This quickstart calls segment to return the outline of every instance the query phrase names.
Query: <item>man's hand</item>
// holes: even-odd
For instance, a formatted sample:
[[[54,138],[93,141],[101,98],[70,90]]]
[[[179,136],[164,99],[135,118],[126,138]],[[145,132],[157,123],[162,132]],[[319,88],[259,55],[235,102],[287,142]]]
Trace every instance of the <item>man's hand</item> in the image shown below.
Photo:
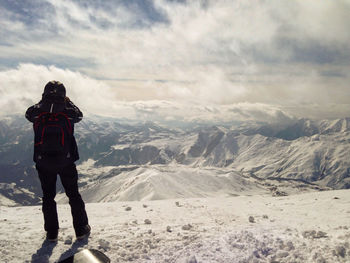
[[[64,102],[69,102],[70,101],[69,97],[66,96],[64,100],[66,101]]]

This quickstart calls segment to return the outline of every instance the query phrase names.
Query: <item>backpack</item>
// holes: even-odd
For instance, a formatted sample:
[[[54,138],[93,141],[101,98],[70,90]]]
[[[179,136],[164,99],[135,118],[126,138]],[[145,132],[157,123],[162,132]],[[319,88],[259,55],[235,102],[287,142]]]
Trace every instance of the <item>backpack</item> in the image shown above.
[[[37,153],[44,157],[49,157],[53,158],[58,157],[65,157],[69,158],[72,139],[73,137],[72,130],[72,126],[70,121],[67,115],[61,112],[56,113],[42,112],[38,117],[34,123],[34,132],[35,134],[34,143]]]

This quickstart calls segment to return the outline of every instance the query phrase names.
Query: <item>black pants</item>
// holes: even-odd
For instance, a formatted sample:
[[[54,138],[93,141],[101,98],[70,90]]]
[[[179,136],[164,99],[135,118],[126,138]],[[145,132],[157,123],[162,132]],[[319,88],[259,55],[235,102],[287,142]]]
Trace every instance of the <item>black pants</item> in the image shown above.
[[[59,174],[66,194],[69,199],[69,203],[71,208],[71,212],[73,219],[73,225],[76,230],[88,224],[88,220],[87,215],[85,209],[85,205],[78,190],[78,175],[76,167],[74,163],[73,163],[63,168],[58,168],[54,169],[50,168],[44,168],[37,165],[36,167],[41,183],[43,193],[42,204],[42,209],[44,217],[44,227],[46,231],[58,230],[59,226],[55,199],[56,193],[56,186],[57,174]]]

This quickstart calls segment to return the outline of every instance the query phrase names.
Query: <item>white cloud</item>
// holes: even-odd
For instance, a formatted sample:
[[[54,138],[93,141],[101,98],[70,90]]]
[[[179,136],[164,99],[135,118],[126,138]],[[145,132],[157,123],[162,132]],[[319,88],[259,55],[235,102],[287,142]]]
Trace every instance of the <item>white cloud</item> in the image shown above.
[[[45,84],[51,80],[59,80],[66,86],[67,94],[71,99],[84,113],[97,115],[112,116],[120,118],[124,118],[148,121],[164,121],[175,120],[187,122],[227,122],[249,120],[262,120],[271,122],[278,121],[285,121],[291,118],[277,107],[261,104],[241,103],[227,106],[217,105],[205,105],[198,103],[193,103],[159,100],[137,101],[125,101],[117,100],[110,94],[113,94],[110,87],[103,82],[88,77],[77,72],[61,69],[54,66],[49,67],[30,64],[21,64],[18,68],[0,72],[0,83],[2,83],[0,91],[1,96],[0,101],[0,106],[2,110],[1,115],[18,114],[23,114],[28,107],[36,103],[40,100]]]
[[[349,84],[350,32],[349,1],[335,1],[327,0],[316,3],[310,0],[287,1],[225,1],[187,1],[183,3],[175,1],[155,0],[152,8],[164,17],[164,22],[148,17],[140,9],[126,5],[123,1],[102,2],[100,6],[93,1],[82,2],[63,0],[42,0],[52,6],[49,13],[46,7],[37,23],[25,23],[20,14],[15,14],[16,10],[0,12],[0,32],[6,33],[6,45],[0,45],[1,68],[7,67],[13,69],[0,72],[1,76],[32,71],[33,76],[27,76],[24,82],[29,88],[34,84],[42,88],[46,81],[58,77],[72,89],[72,94],[81,105],[99,111],[99,105],[122,105],[122,100],[128,101],[123,106],[130,115],[141,112],[129,110],[129,101],[171,101],[178,104],[211,105],[222,107],[232,104],[271,105],[290,110],[299,115],[298,105],[323,105],[323,114],[310,110],[310,115],[319,117],[329,110],[329,116],[343,116],[347,114],[345,107],[334,109],[333,105],[350,101]],[[84,97],[80,86],[89,86],[90,96]],[[30,63],[13,68],[16,61]],[[38,67],[30,64],[56,65],[48,67]],[[100,103],[92,104],[92,96]],[[15,97],[17,92],[8,92]],[[2,101],[2,105],[13,106]],[[97,91],[103,90],[103,97]]]
[[[110,96],[111,92],[108,87],[103,82],[92,79],[79,73],[68,70],[61,69],[54,66],[49,67],[30,64],[21,64],[16,69],[1,71],[0,76],[1,87],[0,90],[1,95],[0,102],[0,106],[2,110],[2,114],[23,113],[30,106],[40,101],[46,83],[52,80],[59,80],[65,85],[67,92],[67,96],[84,110],[92,112],[101,111],[101,108],[109,110],[108,103],[114,103],[113,96]]]

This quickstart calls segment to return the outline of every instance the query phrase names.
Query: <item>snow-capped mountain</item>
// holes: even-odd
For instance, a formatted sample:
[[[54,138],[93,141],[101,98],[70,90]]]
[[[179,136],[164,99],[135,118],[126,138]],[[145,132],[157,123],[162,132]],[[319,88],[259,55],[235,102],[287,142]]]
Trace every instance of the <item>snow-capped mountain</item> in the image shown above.
[[[76,133],[81,159],[78,163],[81,176],[81,184],[88,197],[92,192],[96,193],[90,201],[138,199],[153,199],[199,196],[219,189],[230,180],[229,184],[236,185],[240,183],[243,191],[247,182],[240,180],[244,175],[256,178],[310,183],[333,188],[350,188],[350,153],[348,149],[350,141],[350,119],[316,121],[303,119],[288,124],[244,123],[239,126],[220,125],[212,126],[199,125],[190,129],[175,128],[149,122],[140,123],[108,118],[90,117],[76,125]],[[35,204],[39,202],[40,186],[32,160],[33,134],[31,125],[21,116],[12,116],[0,120],[0,164],[1,172],[0,183],[1,203]],[[192,186],[199,182],[192,178],[193,173],[192,169],[199,169],[203,178],[209,173],[204,169],[212,169],[211,176],[207,176],[207,184],[218,186],[207,189],[199,189]],[[104,186],[103,198],[98,196],[99,185],[108,185],[109,193]],[[216,176],[223,172],[234,176],[223,177],[217,180]],[[115,190],[124,185],[129,189],[123,189],[124,194]],[[127,184],[135,178],[140,178],[139,183]],[[159,187],[172,195],[164,195],[159,192]],[[234,191],[223,191],[227,194],[236,194],[239,187]],[[147,195],[141,185],[148,188]],[[151,182],[163,182],[162,186]],[[171,191],[177,187],[183,191]],[[116,198],[105,197],[110,194]],[[188,182],[182,179],[190,178]]]

